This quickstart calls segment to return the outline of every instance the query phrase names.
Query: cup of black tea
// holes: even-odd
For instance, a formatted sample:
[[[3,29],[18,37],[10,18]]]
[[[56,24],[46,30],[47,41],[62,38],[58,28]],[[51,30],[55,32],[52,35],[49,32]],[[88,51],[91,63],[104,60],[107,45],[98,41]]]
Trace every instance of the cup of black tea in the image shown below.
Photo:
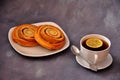
[[[89,62],[95,64],[101,63],[101,62],[105,61],[105,60],[107,57],[109,53],[111,44],[110,40],[106,37],[102,35],[98,34],[87,34],[89,35],[85,35],[85,36],[81,38],[80,43],[81,56],[85,58],[83,59],[85,59]]]

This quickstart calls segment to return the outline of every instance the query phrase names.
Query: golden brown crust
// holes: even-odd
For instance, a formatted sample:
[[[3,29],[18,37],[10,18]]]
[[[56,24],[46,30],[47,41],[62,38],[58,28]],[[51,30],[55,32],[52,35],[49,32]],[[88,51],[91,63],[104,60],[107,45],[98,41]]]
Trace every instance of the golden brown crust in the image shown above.
[[[34,37],[34,33],[37,28],[36,26],[29,24],[23,24],[18,26],[13,30],[12,35],[12,37],[13,41],[14,41],[20,45],[25,46],[36,46],[39,44],[35,41]]]
[[[55,50],[59,49],[63,47],[65,43],[65,37],[63,33],[62,34],[61,30],[56,27],[55,27],[51,25],[43,25],[39,26],[39,27],[35,32],[35,36],[34,36],[36,41],[42,46],[46,48],[51,50]]]

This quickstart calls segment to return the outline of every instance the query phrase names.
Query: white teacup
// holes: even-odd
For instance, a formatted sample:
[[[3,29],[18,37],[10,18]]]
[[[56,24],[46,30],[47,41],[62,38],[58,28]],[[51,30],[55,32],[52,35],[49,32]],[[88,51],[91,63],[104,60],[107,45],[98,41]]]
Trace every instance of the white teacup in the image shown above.
[[[83,58],[89,62],[95,64],[101,63],[101,62],[105,61],[105,60],[107,57],[108,56],[111,44],[110,40],[106,37],[102,35],[98,34],[88,34],[90,35],[85,35],[85,36],[81,38],[80,43],[80,49],[81,53],[80,53]],[[84,41],[89,38],[94,38],[92,37],[97,38],[98,38],[102,40],[107,43],[107,47],[105,49],[96,51],[95,50],[91,50],[84,47],[83,42]],[[104,46],[104,45],[103,44],[103,46]]]

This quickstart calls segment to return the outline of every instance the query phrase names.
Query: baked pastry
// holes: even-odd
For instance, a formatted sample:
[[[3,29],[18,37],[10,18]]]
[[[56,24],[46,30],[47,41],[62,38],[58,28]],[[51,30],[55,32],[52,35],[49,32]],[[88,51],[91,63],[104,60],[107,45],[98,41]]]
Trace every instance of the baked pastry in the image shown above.
[[[58,28],[54,26],[50,25],[43,25],[39,26],[39,28],[35,31],[35,35],[34,36],[36,41],[42,46],[50,50],[55,50],[59,49],[63,47],[65,43],[65,37],[61,30]]]
[[[20,45],[25,46],[36,46],[39,44],[35,41],[34,37],[34,33],[37,29],[38,27],[34,25],[28,24],[23,24],[21,25],[20,25],[16,27],[15,28],[12,33],[12,37],[13,41],[14,41]]]

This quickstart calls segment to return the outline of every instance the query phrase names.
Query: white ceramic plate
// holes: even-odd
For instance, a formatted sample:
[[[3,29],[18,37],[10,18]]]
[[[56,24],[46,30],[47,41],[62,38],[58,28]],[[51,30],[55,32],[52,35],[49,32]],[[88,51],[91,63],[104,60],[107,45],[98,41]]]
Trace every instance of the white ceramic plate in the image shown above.
[[[38,22],[40,23],[35,23],[33,24],[38,26],[46,24],[52,25],[59,28],[64,34],[66,39],[66,43],[65,44],[61,49],[57,50],[51,50],[53,51],[44,48],[40,46],[32,47],[24,47],[19,45],[13,41],[11,36],[12,32],[15,27],[11,28],[8,33],[8,38],[11,45],[16,51],[22,55],[26,56],[35,57],[40,57],[52,55],[60,52],[64,50],[69,47],[70,43],[70,42],[66,34],[62,29],[61,27],[60,29],[60,26],[53,22]]]
[[[112,64],[113,60],[113,59],[111,55],[112,54],[108,54],[107,59],[103,62],[99,64],[96,65],[99,71],[100,70],[106,68]],[[82,66],[86,68],[90,69],[89,65],[86,61],[81,58],[78,58],[76,55],[76,61]]]

